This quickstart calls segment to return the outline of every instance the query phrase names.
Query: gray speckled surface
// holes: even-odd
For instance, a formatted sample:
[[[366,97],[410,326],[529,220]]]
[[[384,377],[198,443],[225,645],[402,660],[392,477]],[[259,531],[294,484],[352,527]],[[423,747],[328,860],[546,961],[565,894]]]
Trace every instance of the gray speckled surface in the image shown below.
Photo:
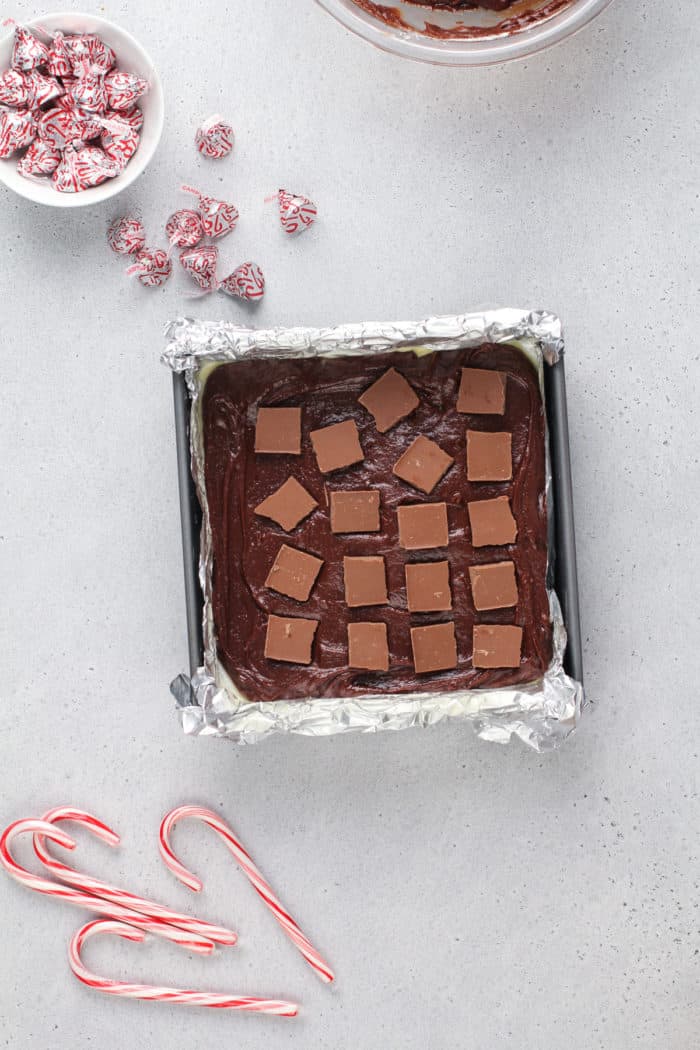
[[[308,0],[168,6],[123,0],[98,6],[144,41],[163,74],[168,108],[164,140],[153,166],[122,202],[83,213],[54,214],[0,192],[3,385],[0,555],[3,728],[2,822],[64,801],[93,808],[125,835],[120,853],[80,845],[87,866],[181,905],[192,902],[160,865],[154,832],[165,808],[190,798],[221,808],[338,970],[337,988],[329,992],[306,969],[206,829],[182,829],[176,843],[206,879],[201,911],[240,929],[240,947],[209,962],[191,959],[166,946],[94,945],[86,958],[107,973],[298,997],[304,1010],[297,1022],[228,1016],[107,1000],[78,986],[66,970],[66,942],[80,915],[1,881],[0,1045],[22,1050],[184,1046],[196,1050],[230,1040],[250,1047],[555,1048],[691,1047],[699,1026],[697,663],[698,348],[697,61],[700,19],[683,0],[619,0],[587,31],[552,52],[511,68],[453,72],[405,64],[351,38]],[[569,745],[550,757],[477,743],[467,727],[323,741],[286,740],[247,750],[181,737],[166,685],[186,660],[169,375],[158,363],[163,323],[183,311],[245,319],[245,310],[227,299],[186,302],[184,278],[155,293],[130,284],[103,241],[105,221],[124,208],[138,208],[151,231],[161,228],[184,180],[233,196],[243,212],[239,231],[221,246],[228,263],[256,256],[267,271],[269,294],[256,320],[284,324],[414,316],[491,304],[546,305],[565,318],[588,690],[596,704]],[[263,197],[281,183],[316,198],[323,218],[303,239],[285,242]],[[209,167],[189,147],[197,120],[218,109],[229,113],[239,133],[234,158]],[[21,1],[12,11],[20,18],[36,11]]]

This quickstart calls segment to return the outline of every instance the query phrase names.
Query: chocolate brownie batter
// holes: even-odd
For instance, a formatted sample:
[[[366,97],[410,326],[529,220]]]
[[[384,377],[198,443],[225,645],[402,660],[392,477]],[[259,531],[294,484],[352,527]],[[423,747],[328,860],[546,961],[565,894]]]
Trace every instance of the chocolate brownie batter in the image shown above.
[[[301,360],[255,360],[218,366],[207,380],[202,401],[206,488],[213,541],[213,609],[219,660],[243,694],[253,701],[506,686],[538,679],[548,666],[552,651],[552,635],[545,581],[547,558],[544,414],[535,370],[517,349],[501,345],[485,345],[477,348],[435,352],[422,357],[404,351],[357,358],[316,358]],[[421,401],[416,409],[383,434],[357,398],[392,366],[409,382]],[[467,478],[466,429],[512,433],[512,479],[472,483]],[[399,546],[397,506],[418,503],[447,504],[449,546],[438,549],[406,550]],[[419,434],[428,436],[455,460],[427,497],[397,477],[391,468]],[[264,455],[254,451],[258,407],[302,407],[301,455]],[[404,569],[406,563],[448,561],[452,610],[408,612]],[[308,601],[299,602],[264,586],[282,543],[324,560]],[[505,415],[475,415],[456,412],[462,367],[497,369],[507,374]],[[266,627],[270,615],[318,620],[309,666],[264,657]],[[519,531],[515,543],[473,548],[466,503],[508,496]],[[365,460],[331,474],[321,474],[309,433],[349,419],[355,420]],[[518,668],[475,668],[472,654],[474,623],[514,625],[522,628],[522,652]],[[468,567],[505,561],[514,562],[518,595],[517,606],[475,612]],[[380,531],[334,534],[330,523],[329,492],[380,491]],[[354,609],[345,603],[344,558],[380,557],[385,560],[388,604]],[[416,674],[410,628],[454,621],[458,666],[425,674]],[[388,627],[389,669],[386,673],[349,667],[347,623],[384,622]],[[290,532],[253,511],[292,475],[319,505]]]

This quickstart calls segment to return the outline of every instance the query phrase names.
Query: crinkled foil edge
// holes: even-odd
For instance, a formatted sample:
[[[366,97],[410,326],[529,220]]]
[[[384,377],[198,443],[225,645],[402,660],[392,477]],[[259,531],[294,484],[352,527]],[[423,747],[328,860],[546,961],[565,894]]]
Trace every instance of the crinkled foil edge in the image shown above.
[[[355,324],[323,329],[304,328],[257,330],[224,323],[178,319],[167,325],[163,362],[175,372],[184,372],[192,399],[191,424],[192,473],[203,512],[199,572],[204,601],[204,664],[190,678],[181,673],[171,685],[184,731],[190,735],[216,735],[246,745],[280,732],[322,737],[341,732],[372,732],[430,726],[451,718],[468,719],[480,738],[506,744],[514,735],[539,752],[557,748],[577,726],[584,702],[583,687],[562,669],[567,636],[556,592],[549,590],[554,642],[552,662],[541,680],[514,688],[433,693],[386,694],[355,698],[317,698],[291,701],[251,702],[240,694],[218,663],[211,600],[212,542],[204,481],[200,397],[210,365],[253,357],[349,356],[425,346],[433,350],[447,350],[488,342],[517,344],[537,366],[541,388],[543,363],[555,364],[564,350],[560,319],[553,313],[503,309],[412,322]],[[551,472],[548,455],[546,486],[548,504],[551,491]]]

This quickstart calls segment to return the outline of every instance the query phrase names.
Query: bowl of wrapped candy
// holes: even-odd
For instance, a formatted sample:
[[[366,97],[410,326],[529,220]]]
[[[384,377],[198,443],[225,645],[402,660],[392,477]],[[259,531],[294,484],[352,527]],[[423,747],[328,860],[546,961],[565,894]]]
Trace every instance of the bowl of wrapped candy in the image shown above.
[[[141,174],[154,155],[162,133],[164,116],[163,92],[160,80],[148,54],[129,33],[103,18],[71,12],[47,15],[23,25],[14,25],[0,43],[0,181],[20,195],[35,202],[63,208],[92,205],[117,195]]]

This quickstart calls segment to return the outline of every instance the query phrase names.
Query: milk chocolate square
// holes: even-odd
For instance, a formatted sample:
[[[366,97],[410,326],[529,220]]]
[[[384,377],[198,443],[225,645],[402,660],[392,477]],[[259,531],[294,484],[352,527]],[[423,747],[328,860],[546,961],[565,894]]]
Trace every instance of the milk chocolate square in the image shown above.
[[[495,545],[505,545],[515,542],[517,535],[517,524],[511,512],[510,501],[507,496],[481,501],[472,501],[467,504],[472,536],[472,546],[477,547]]]
[[[303,486],[293,477],[289,477],[281,486],[258,505],[254,510],[255,514],[269,519],[275,522],[286,531],[291,531],[316,508],[317,502]]]
[[[461,413],[474,414],[494,414],[501,415],[505,414],[506,386],[507,374],[498,371],[474,368],[462,368],[457,404],[457,411]]]
[[[260,407],[257,414],[255,434],[255,453],[292,454],[301,455],[301,407],[288,408]]]
[[[365,606],[386,604],[388,600],[384,556],[349,557],[343,558],[345,595],[346,604],[351,608]]]
[[[312,646],[318,625],[318,621],[314,619],[283,617],[271,614],[268,619],[264,655],[268,659],[308,665],[311,661]]]
[[[330,491],[330,517],[331,531],[336,534],[347,533],[376,532],[380,530],[380,494],[378,489],[362,490]]]
[[[416,673],[420,674],[452,669],[457,666],[457,654],[454,622],[418,627],[413,627],[410,631],[414,666]]]
[[[364,460],[364,454],[359,439],[356,423],[351,419],[310,432],[310,437],[316,457],[319,470],[324,474],[339,470]]]
[[[469,571],[473,600],[475,609],[479,611],[513,607],[518,604],[518,593],[515,572],[515,566],[511,560],[495,563],[469,566]]]
[[[484,481],[503,481],[512,479],[512,436],[510,432],[485,432],[468,430],[466,435],[467,455],[467,476],[469,481],[477,482]]]
[[[386,624],[382,622],[361,622],[357,623],[348,623],[348,665],[352,668],[374,671],[387,671],[389,667],[389,655]]]
[[[279,593],[301,602],[307,601],[319,573],[324,563],[322,559],[283,544],[280,548],[273,564],[265,581],[265,586]]]
[[[523,628],[516,626],[492,625],[475,625],[473,629],[473,667],[485,669],[504,668],[516,668],[520,667]]]
[[[436,443],[420,434],[394,465],[393,470],[394,474],[425,493],[429,494],[454,462],[453,458],[446,453]]]
[[[405,570],[408,608],[410,612],[430,612],[452,610],[452,602],[448,560],[444,561],[406,564]]]
[[[413,550],[437,548],[447,546],[449,541],[446,503],[441,503],[431,503],[400,505],[397,509],[399,538],[399,545],[404,549]]]
[[[381,433],[386,432],[398,422],[412,413],[421,402],[409,382],[392,366],[361,395],[358,400],[374,417],[377,429]]]

